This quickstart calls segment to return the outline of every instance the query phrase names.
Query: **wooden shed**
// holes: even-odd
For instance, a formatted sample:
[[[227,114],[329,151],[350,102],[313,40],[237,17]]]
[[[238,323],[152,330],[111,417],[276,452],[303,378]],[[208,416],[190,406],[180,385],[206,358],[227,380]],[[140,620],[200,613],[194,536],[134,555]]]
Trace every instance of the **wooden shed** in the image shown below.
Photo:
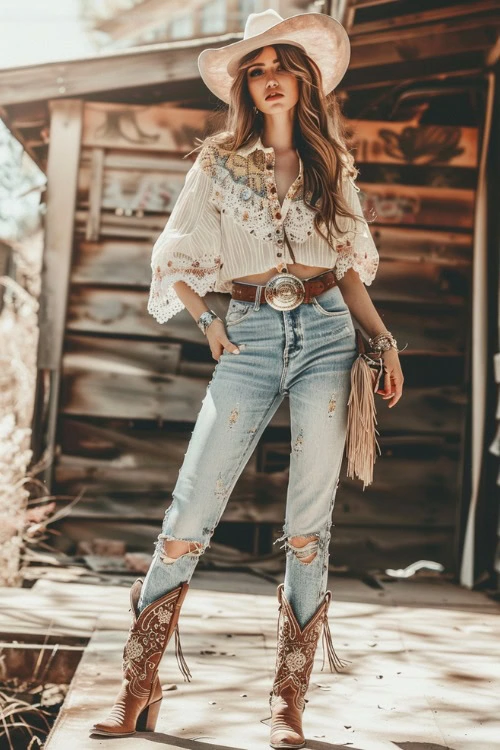
[[[45,249],[40,320],[39,374],[34,437],[37,456],[49,447],[55,458],[45,478],[55,494],[84,496],[60,526],[62,549],[71,550],[77,541],[100,536],[125,540],[130,549],[151,551],[214,365],[205,339],[185,310],[163,326],[146,313],[152,244],[164,226],[191,161],[181,158],[194,147],[194,138],[205,133],[217,103],[199,80],[196,62],[200,49],[236,40],[237,36],[154,45],[87,59],[0,71],[1,114],[7,124],[48,176]],[[405,376],[405,396],[392,411],[377,401],[382,453],[370,488],[342,477],[335,506],[332,562],[358,570],[405,566],[421,558],[439,561],[458,574],[463,558],[466,521],[473,503],[482,510],[471,531],[485,530],[481,551],[471,555],[483,568],[493,564],[495,501],[472,443],[482,437],[481,454],[494,423],[491,327],[486,352],[474,340],[493,281],[484,278],[485,267],[498,268],[497,247],[485,241],[485,204],[476,199],[488,181],[488,158],[494,113],[500,9],[496,2],[425,2],[415,14],[412,3],[357,0],[348,4],[347,22],[352,42],[352,61],[341,91],[352,128],[363,201],[381,256],[380,270],[368,293],[400,344],[409,343],[401,357]],[[283,523],[290,445],[288,403],[286,399],[266,430],[234,490],[215,538],[254,553],[268,553]],[[223,314],[229,296],[211,294],[207,304]],[[484,385],[473,384],[474,362],[484,367]]]

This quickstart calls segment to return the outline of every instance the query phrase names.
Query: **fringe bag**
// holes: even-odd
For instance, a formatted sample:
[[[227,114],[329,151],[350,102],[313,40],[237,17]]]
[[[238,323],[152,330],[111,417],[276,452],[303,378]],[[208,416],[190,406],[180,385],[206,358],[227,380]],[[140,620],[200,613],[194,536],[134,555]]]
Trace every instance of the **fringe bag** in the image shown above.
[[[384,368],[383,357],[370,352],[360,330],[356,327],[355,332],[358,355],[351,369],[351,390],[348,403],[347,434],[346,438],[347,476],[352,479],[359,478],[363,483],[363,491],[373,480],[373,468],[376,458],[377,449],[381,453],[376,437],[379,433],[376,428],[377,422],[374,394],[379,388]]]

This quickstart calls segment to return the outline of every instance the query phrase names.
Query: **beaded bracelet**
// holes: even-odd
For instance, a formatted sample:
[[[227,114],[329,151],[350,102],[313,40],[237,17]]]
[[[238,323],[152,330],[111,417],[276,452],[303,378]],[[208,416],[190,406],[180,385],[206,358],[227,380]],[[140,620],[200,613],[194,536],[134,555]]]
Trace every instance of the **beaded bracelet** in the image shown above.
[[[378,334],[374,337],[369,339],[369,344],[372,351],[382,353],[380,352],[387,351],[392,348],[396,349],[396,351],[400,351],[397,346],[397,341],[390,332],[386,330]]]

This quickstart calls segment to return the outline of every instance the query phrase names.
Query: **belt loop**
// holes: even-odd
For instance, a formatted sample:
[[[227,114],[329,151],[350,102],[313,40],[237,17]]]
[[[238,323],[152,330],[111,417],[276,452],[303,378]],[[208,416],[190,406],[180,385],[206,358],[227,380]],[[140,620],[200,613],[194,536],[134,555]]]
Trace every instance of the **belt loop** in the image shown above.
[[[260,309],[260,305],[261,291],[263,287],[259,285],[257,285],[256,293],[255,297],[254,308],[256,311]]]

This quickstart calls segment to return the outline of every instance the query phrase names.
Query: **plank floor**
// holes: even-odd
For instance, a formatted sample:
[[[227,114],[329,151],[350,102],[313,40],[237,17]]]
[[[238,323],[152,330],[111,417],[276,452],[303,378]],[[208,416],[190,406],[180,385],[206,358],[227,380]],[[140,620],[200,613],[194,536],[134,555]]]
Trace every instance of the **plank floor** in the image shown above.
[[[372,588],[359,581],[335,576],[331,581],[334,598],[329,614],[335,649],[352,662],[341,675],[321,671],[322,652],[319,646],[303,721],[308,750],[396,750],[493,750],[500,747],[500,721],[497,702],[500,688],[499,606],[480,593],[468,591],[439,578],[419,578],[383,584],[382,589]],[[119,688],[121,655],[129,624],[128,587],[41,580],[30,590],[0,590],[4,621],[7,601],[11,610],[50,613],[73,633],[94,630],[76,673],[65,704],[45,746],[46,750],[89,750],[107,747],[117,750],[150,750],[157,744],[169,749],[206,750],[263,750],[268,747],[268,695],[273,675],[276,628],[275,584],[247,573],[196,572],[181,615],[182,648],[193,675],[192,683],[184,683],[177,669],[172,642],[167,650],[160,671],[165,694],[156,732],[116,740],[89,736],[91,723],[105,717]]]

